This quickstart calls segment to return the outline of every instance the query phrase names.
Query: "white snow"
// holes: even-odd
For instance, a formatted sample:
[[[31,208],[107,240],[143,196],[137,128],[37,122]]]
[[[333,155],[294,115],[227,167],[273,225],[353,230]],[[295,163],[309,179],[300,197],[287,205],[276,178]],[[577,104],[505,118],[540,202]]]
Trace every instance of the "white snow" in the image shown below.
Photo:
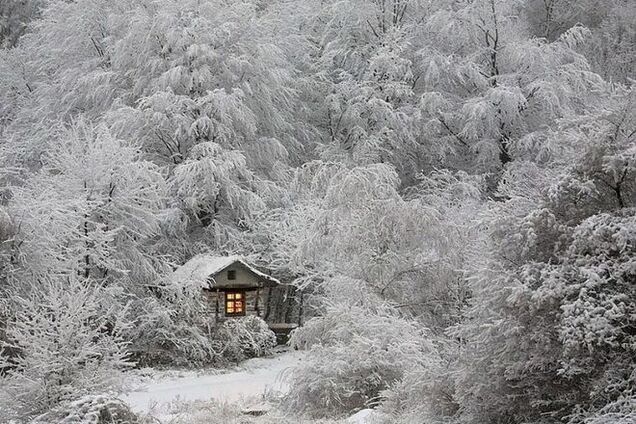
[[[209,254],[200,254],[195,256],[174,271],[170,277],[171,281],[175,282],[194,281],[200,283],[207,288],[209,288],[208,277],[217,273],[237,262],[241,263],[245,267],[255,274],[273,283],[280,284],[278,280],[260,271],[249,264],[240,256],[217,256]]]
[[[296,351],[287,351],[271,357],[251,359],[243,363],[239,368],[221,373],[216,370],[178,372],[155,372],[151,381],[141,382],[142,386],[122,397],[130,406],[135,413],[146,413],[174,402],[183,402],[199,400],[204,401],[212,399],[222,402],[233,402],[250,397],[261,396],[267,392],[279,392],[283,393],[288,390],[287,375],[286,371],[298,364],[302,359],[303,353]],[[131,375],[129,384],[136,385],[140,381],[131,381],[140,377]]]
[[[353,415],[349,417],[346,421],[347,424],[366,424],[370,423],[375,411],[372,409],[362,409]]]

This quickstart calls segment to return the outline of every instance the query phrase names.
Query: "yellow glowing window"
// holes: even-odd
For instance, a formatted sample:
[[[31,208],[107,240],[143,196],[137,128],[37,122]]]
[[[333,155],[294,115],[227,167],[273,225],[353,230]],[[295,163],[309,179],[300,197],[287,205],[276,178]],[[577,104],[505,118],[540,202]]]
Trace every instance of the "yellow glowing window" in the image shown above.
[[[243,293],[239,292],[225,292],[225,311],[226,315],[245,315],[245,308],[244,297]]]

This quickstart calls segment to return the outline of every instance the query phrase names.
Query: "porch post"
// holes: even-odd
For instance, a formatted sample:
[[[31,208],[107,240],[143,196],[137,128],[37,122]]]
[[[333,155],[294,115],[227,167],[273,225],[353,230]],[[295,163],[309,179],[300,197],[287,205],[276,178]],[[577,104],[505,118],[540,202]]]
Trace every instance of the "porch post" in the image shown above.
[[[216,297],[215,316],[215,323],[219,322],[218,321],[219,311],[219,290],[217,287],[216,292]]]
[[[265,313],[264,318],[267,322],[267,320],[270,316],[271,311],[272,293],[272,287],[268,287],[267,290],[267,297],[265,307]]]
[[[299,292],[300,297],[299,306],[298,325],[299,327],[303,325],[303,319],[302,321],[304,310],[304,293],[302,289],[300,289]]]
[[[260,317],[259,303],[260,291],[260,285],[261,283],[259,282],[256,289],[256,290],[255,309],[257,318],[258,317]]]

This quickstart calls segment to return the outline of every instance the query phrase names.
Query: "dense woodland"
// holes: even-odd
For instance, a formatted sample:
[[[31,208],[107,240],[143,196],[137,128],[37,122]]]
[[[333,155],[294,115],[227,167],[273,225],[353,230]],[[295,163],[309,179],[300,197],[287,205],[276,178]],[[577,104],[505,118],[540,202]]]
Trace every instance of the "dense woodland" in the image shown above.
[[[0,417],[22,422],[88,394],[117,390],[120,373],[137,364],[167,364],[196,367],[216,363],[223,341],[211,336],[198,285],[175,286],[166,275],[197,253],[241,254],[305,294],[306,325],[291,339],[295,347],[308,350],[305,367],[293,373],[291,393],[281,402],[290,415],[339,418],[364,407],[375,407],[389,423],[530,423],[609,424],[636,422],[636,9],[634,0],[97,0],[0,0],[0,369]]]

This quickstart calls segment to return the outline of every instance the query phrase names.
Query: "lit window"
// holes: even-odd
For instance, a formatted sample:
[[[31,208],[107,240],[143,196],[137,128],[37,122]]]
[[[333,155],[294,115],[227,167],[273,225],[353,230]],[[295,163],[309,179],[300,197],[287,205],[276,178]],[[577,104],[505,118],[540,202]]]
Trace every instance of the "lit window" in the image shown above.
[[[245,306],[244,297],[243,293],[239,292],[225,292],[225,309],[226,315],[245,315]]]

